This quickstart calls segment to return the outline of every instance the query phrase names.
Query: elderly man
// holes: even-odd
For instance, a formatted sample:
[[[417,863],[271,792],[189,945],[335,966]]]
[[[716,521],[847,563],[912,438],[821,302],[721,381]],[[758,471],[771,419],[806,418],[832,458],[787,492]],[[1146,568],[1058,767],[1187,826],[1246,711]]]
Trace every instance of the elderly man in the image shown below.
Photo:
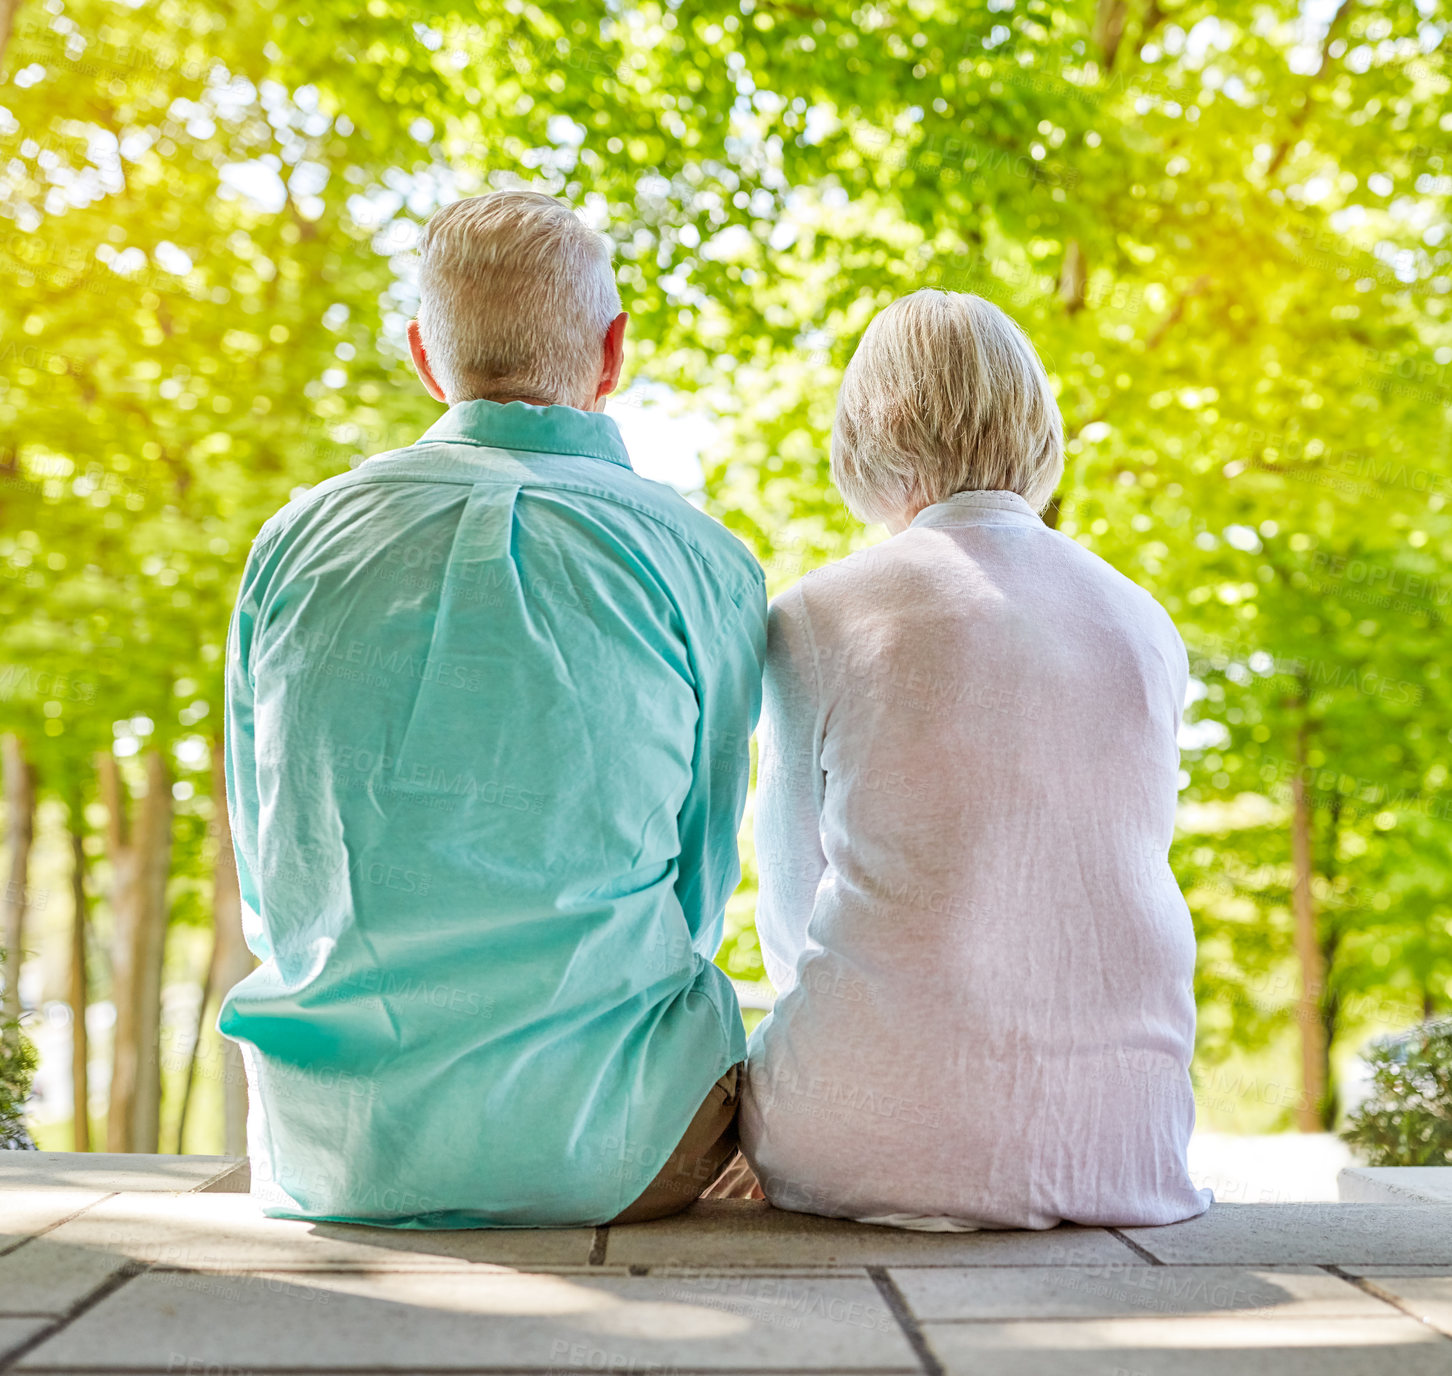
[[[562,201],[510,190],[461,201],[435,214],[422,237],[419,316],[408,335],[422,385],[449,409],[415,444],[373,458],[301,495],[263,526],[247,564],[232,625],[227,671],[228,794],[250,946],[263,963],[226,998],[220,1027],[241,1044],[253,1099],[248,1142],[258,1193],[271,1214],[421,1227],[578,1225],[661,1216],[696,1198],[735,1149],[736,1070],[746,1047],[732,987],[711,961],[739,870],[736,850],[766,637],[763,575],[743,545],[673,492],[636,474],[604,403],[620,378],[625,324],[606,246]]]

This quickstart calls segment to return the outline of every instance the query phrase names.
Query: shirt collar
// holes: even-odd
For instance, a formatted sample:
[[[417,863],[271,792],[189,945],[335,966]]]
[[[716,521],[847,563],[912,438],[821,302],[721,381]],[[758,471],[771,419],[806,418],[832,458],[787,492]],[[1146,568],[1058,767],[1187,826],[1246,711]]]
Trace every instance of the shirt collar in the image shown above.
[[[588,412],[562,405],[536,406],[521,402],[498,403],[480,399],[453,404],[424,434],[418,443],[467,443],[508,450],[592,457],[631,468],[629,456],[614,420],[601,412]]]
[[[930,526],[960,526],[986,524],[1042,524],[1041,519],[1026,500],[1017,493],[1005,490],[959,491],[943,501],[924,508],[911,522],[911,527]]]

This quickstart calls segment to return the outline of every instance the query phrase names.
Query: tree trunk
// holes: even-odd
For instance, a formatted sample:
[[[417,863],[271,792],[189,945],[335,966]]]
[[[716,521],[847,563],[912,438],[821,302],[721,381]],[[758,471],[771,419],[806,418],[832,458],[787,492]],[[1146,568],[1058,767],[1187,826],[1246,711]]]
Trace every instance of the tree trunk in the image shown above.
[[[1292,903],[1295,931],[1295,944],[1301,971],[1301,992],[1297,1010],[1302,1066],[1302,1094],[1297,1106],[1297,1126],[1303,1132],[1322,1132],[1326,1085],[1327,1042],[1321,1006],[1326,972],[1322,946],[1318,936],[1313,890],[1312,804],[1306,782],[1309,725],[1303,718],[1296,731],[1296,767],[1292,784],[1293,809],[1291,835],[1293,867]]]
[[[89,1117],[88,1046],[86,1015],[88,1000],[87,957],[86,949],[88,921],[86,887],[86,860],[84,850],[84,824],[80,802],[76,800],[71,809],[72,882],[73,910],[69,991],[72,1022],[73,1149],[78,1152],[90,1151]]]
[[[159,1143],[161,978],[167,920],[166,887],[170,864],[172,808],[169,771],[160,752],[153,750],[145,757],[147,792],[139,803],[133,828],[115,756],[105,753],[99,759],[101,790],[108,812],[108,841],[114,873],[112,909],[114,922],[113,995],[116,1010],[111,1097],[106,1146],[109,1151],[156,1152]]]
[[[1073,237],[1065,246],[1059,281],[1059,294],[1068,314],[1074,315],[1086,305],[1087,261],[1079,240]]]
[[[1266,179],[1277,175],[1313,110],[1311,92],[1308,86],[1302,103],[1292,116],[1290,130],[1277,147],[1265,172]],[[1318,68],[1310,78],[1312,83],[1325,77],[1333,60],[1331,53],[1332,45],[1340,35],[1353,7],[1353,0],[1342,0],[1332,17],[1322,38]]]
[[[225,753],[222,738],[215,739],[211,747],[213,823],[218,848],[214,864],[214,889],[213,894],[214,940],[209,964],[204,979],[178,1125],[176,1152],[182,1153],[190,1099],[213,993],[220,999],[254,967],[243,935],[240,892],[226,800]],[[238,1046],[223,1038],[220,1055],[224,1117],[224,1153],[230,1156],[245,1157],[247,1100],[245,1073]]]
[[[176,1131],[175,1153],[180,1155],[185,1153],[185,1136],[198,1063],[201,1053],[206,1022],[206,1015],[216,981],[217,959],[217,943],[214,934],[214,942],[202,983],[190,1052],[188,1056]]]
[[[0,1011],[7,1021],[20,1017],[19,977],[24,955],[25,919],[28,905],[29,863],[33,841],[35,800],[34,771],[27,761],[21,740],[16,735],[6,735],[0,749],[3,753],[3,783],[8,814],[9,868],[5,891],[0,897],[0,945],[5,957],[5,986]]]
[[[1127,0],[1099,0],[1096,9],[1092,37],[1094,43],[1101,53],[1104,71],[1112,72],[1128,15]]]
[[[241,911],[241,898],[227,804],[225,777],[225,750],[220,736],[212,742],[212,798],[218,845],[214,875],[214,983],[219,999],[252,970],[254,963],[244,938]],[[224,1154],[238,1157],[246,1155],[247,1088],[240,1049],[235,1042],[223,1039],[222,1053],[224,1113]]]
[[[1334,908],[1319,920],[1323,991],[1321,1000],[1323,1097],[1320,1106],[1321,1131],[1333,1131],[1338,1110],[1339,1092],[1332,1066],[1332,1052],[1339,1029],[1340,1000],[1332,978],[1339,951],[1341,933]],[[1329,884],[1335,880],[1341,806],[1340,796],[1334,794],[1329,801],[1329,814],[1321,872]]]
[[[15,17],[20,8],[21,0],[0,0],[0,59],[2,61],[13,30]]]

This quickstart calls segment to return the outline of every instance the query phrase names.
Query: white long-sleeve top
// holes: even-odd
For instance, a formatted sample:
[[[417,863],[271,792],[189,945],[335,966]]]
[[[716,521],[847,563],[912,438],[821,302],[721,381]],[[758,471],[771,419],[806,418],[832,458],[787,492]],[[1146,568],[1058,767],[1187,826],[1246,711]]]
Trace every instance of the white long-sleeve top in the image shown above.
[[[1163,1224],[1201,1214],[1211,1196],[1192,1187],[1185,1158],[1195,1114],[1189,1072],[1195,1026],[1192,923],[1167,861],[1177,800],[1177,735],[1187,682],[1186,651],[1168,615],[1143,589],[1042,521],[1016,493],[966,492],[922,511],[903,534],[805,578],[771,609],[756,812],[760,945],[779,1001],[751,1038],[742,1142],[771,1202],[789,1209],[928,1228]]]

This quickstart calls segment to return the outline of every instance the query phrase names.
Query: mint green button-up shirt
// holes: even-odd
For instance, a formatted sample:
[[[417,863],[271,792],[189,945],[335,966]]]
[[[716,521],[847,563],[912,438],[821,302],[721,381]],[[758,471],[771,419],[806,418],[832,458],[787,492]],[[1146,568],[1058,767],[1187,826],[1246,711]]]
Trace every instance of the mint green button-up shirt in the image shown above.
[[[270,1214],[426,1227],[576,1225],[606,1221],[638,1197],[663,1164],[714,1081],[746,1051],[740,1015],[729,981],[712,962],[739,870],[735,843],[748,781],[748,743],[759,709],[766,609],[761,571],[743,544],[668,488],[634,474],[613,420],[573,409],[475,401],[454,406],[412,447],[375,457],[297,498],[263,526],[247,564],[228,642],[227,789],[249,945],[262,964],[226,996],[219,1026],[241,1045],[252,1098],[248,1134],[255,1190]]]

